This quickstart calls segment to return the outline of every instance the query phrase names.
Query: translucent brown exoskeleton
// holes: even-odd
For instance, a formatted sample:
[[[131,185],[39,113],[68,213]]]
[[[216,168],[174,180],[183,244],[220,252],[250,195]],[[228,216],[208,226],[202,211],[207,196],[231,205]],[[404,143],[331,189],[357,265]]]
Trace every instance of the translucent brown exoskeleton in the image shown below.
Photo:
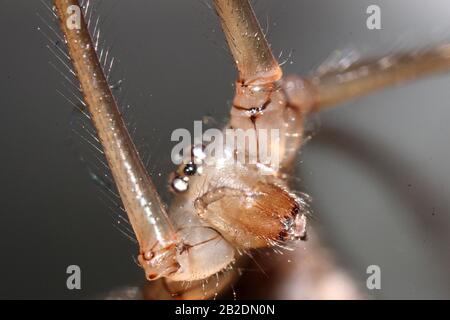
[[[80,16],[80,28],[72,28],[66,23],[73,15],[73,6],[81,7],[77,0],[54,0],[55,7],[90,117],[96,130],[116,185],[140,247],[138,258],[148,280],[162,279],[159,283],[161,291],[175,292],[181,297],[211,296],[234,278],[227,272],[243,253],[257,248],[290,246],[307,239],[308,201],[306,196],[294,193],[290,188],[288,179],[291,166],[304,140],[304,122],[307,116],[339,103],[385,87],[432,73],[447,70],[450,66],[450,47],[446,46],[410,54],[399,54],[319,71],[307,77],[285,76],[272,53],[249,2],[242,0],[214,0],[214,6],[219,17],[231,52],[239,73],[229,123],[223,130],[245,130],[255,137],[257,149],[232,147],[225,152],[226,156],[212,159],[203,145],[192,145],[191,158],[178,169],[170,182],[175,192],[173,203],[166,209],[131,139],[109,85],[84,18]],[[261,162],[259,150],[262,146],[260,129],[278,131],[278,136],[265,141],[265,147],[273,157],[269,162]],[[201,289],[201,294],[191,288],[189,296],[183,288],[184,282],[204,284],[203,280],[218,276],[222,284]],[[247,163],[248,158],[256,158],[256,163]]]

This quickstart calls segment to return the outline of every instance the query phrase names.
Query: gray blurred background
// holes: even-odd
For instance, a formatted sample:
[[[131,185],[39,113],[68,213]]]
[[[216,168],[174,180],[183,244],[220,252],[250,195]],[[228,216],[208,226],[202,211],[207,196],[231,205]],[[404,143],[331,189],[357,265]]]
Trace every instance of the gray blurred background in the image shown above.
[[[313,198],[315,223],[336,250],[341,263],[352,271],[364,287],[367,266],[374,264],[381,266],[382,290],[364,292],[374,298],[450,298],[450,142],[450,76],[439,76],[405,86],[384,91],[328,111],[312,119],[313,139],[304,148],[298,161],[296,189],[309,193]],[[36,29],[42,24],[35,13],[46,11],[38,0],[0,0],[0,151],[1,211],[0,220],[0,298],[88,298],[118,287],[143,284],[143,274],[133,261],[138,249],[112,226],[113,222],[100,198],[99,192],[80,159],[69,125],[74,109],[55,90],[61,86],[62,77],[47,64],[56,59],[45,47],[47,41]],[[220,125],[226,122],[236,72],[225,49],[225,43],[214,14],[201,0],[106,0],[99,12],[106,21],[101,30],[114,45],[112,53],[120,61],[116,81],[123,76],[125,84],[121,94],[134,106],[131,112],[136,124],[138,141],[145,140],[152,155],[150,168],[163,195],[167,199],[167,176],[174,168],[170,161],[170,133],[177,128],[193,129],[193,121],[211,115]],[[292,52],[290,60],[284,66],[286,73],[307,73],[313,70],[336,49],[353,48],[365,55],[388,53],[450,40],[450,3],[446,0],[370,0],[276,0],[255,1],[255,8],[276,54],[283,51],[282,60]],[[372,31],[366,28],[366,9],[371,3],[380,5],[382,12],[382,30]],[[66,289],[66,267],[72,264],[80,265],[82,272],[82,291]]]

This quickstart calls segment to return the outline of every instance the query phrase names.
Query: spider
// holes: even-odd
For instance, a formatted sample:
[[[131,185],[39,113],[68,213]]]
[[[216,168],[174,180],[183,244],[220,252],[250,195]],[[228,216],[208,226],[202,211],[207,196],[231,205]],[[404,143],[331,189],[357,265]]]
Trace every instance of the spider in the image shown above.
[[[253,131],[259,149],[261,140],[259,129],[279,130],[279,138],[266,141],[267,149],[276,154],[279,162],[262,163],[258,157],[256,164],[248,164],[245,159],[236,161],[240,153],[251,157],[255,151],[245,144],[242,150],[231,147],[231,158],[220,158],[208,163],[203,158],[209,159],[202,146],[192,146],[192,158],[177,171],[171,183],[176,194],[173,203],[166,209],[134,146],[112,93],[96,50],[97,46],[89,32],[85,19],[81,15],[79,28],[71,28],[67,21],[73,20],[74,9],[82,7],[76,0],[54,0],[55,6],[73,65],[83,93],[84,100],[97,133],[124,206],[140,246],[138,260],[150,282],[156,280],[153,291],[156,297],[170,297],[187,298],[212,296],[234,281],[234,274],[230,271],[243,253],[251,254],[254,249],[270,247],[289,247],[296,242],[308,240],[308,200],[305,195],[292,192],[289,185],[288,174],[296,155],[304,140],[304,121],[310,115],[349,100],[392,85],[445,70],[450,67],[450,46],[441,46],[435,49],[405,54],[397,54],[318,71],[310,76],[284,76],[281,67],[273,55],[249,2],[236,0],[213,0],[214,5],[238,71],[229,123],[225,129],[241,129]],[[332,272],[325,268],[323,279],[330,281]],[[217,283],[207,281],[210,277],[220,279]],[[316,248],[314,240],[310,250]],[[195,159],[199,154],[202,159]]]

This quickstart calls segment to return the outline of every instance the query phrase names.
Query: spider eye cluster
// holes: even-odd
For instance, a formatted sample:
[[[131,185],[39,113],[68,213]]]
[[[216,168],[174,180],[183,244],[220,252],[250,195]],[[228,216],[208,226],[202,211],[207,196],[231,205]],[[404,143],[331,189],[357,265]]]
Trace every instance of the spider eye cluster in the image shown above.
[[[191,152],[191,161],[190,161],[182,166],[180,168],[177,172],[177,174],[173,179],[171,184],[173,189],[177,192],[184,192],[188,190],[189,184],[189,178],[195,175],[202,173],[202,165],[205,158],[204,147],[203,145],[193,146]]]
[[[196,174],[197,172],[197,165],[195,163],[191,162],[187,164],[186,164],[183,169],[183,173],[187,176],[191,176]]]

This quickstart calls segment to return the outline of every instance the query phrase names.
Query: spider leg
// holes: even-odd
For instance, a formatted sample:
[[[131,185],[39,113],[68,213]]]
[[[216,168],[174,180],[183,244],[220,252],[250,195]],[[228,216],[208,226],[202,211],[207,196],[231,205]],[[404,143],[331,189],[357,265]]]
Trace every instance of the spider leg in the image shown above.
[[[430,75],[447,71],[450,69],[450,45],[444,45],[436,48],[410,53],[388,55],[380,58],[357,62],[343,69],[337,68],[324,73],[317,73],[305,78],[314,101],[311,111],[319,111],[323,109],[373,92],[388,87],[424,77]]]
[[[139,261],[144,268],[149,279],[154,279],[172,274],[178,270],[179,266],[175,258],[177,249],[178,241],[175,231],[155,187],[142,162],[127,129],[108,84],[98,58],[95,46],[90,35],[79,5],[77,0],[54,0],[55,5],[72,62],[76,73],[90,114],[95,127],[124,206],[126,210],[140,246]],[[75,14],[79,15],[80,24],[73,29],[67,21],[73,21]]]
[[[450,67],[450,44],[435,48],[411,53],[395,54],[364,61],[357,62],[345,68],[338,68],[324,72],[317,72],[309,76],[302,78],[302,85],[290,92],[294,100],[301,101],[298,107],[305,113],[316,111],[359,97],[384,88],[424,77],[433,74],[447,71]],[[282,70],[273,55],[250,4],[248,0],[214,0],[215,9],[219,17],[231,52],[235,61],[239,74],[238,82],[242,87],[235,97],[235,102],[245,99],[241,106],[262,104],[266,97],[260,97],[250,90],[255,88],[260,91],[271,91],[270,85],[282,78]]]
[[[246,0],[214,0],[215,9],[219,17],[231,52],[235,61],[239,74],[239,78],[238,82],[245,85],[262,85],[279,80],[282,76],[282,72],[278,63],[274,57],[262,31],[250,3]]]

